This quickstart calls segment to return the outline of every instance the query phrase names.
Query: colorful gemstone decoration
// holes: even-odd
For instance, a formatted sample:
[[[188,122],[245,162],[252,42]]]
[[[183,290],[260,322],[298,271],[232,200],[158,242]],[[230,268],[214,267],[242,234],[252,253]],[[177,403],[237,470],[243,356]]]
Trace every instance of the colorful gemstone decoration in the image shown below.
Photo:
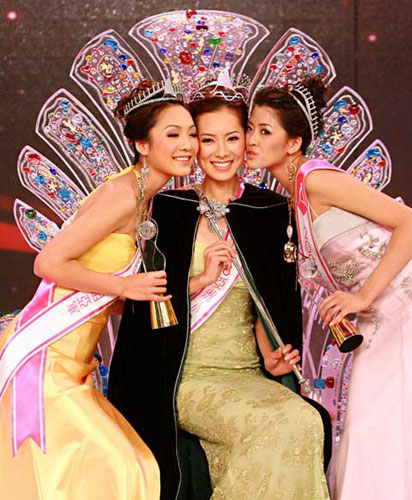
[[[377,140],[371,144],[347,170],[349,172],[355,177],[364,183],[378,190],[382,190],[390,182],[391,174],[391,158],[386,148],[382,142]]]
[[[189,20],[190,19],[197,14],[196,10],[192,9],[186,11],[186,16]]]
[[[325,380],[322,378],[315,378],[314,381],[313,385],[315,389],[325,389]]]
[[[3,332],[6,328],[20,311],[21,310],[16,310],[12,312],[10,311],[0,311],[0,334],[4,333]]]
[[[110,116],[122,97],[129,94],[139,83],[144,78],[150,77],[141,61],[126,42],[114,30],[110,30],[93,38],[78,54],[73,65],[72,76],[81,86],[85,85],[93,90],[93,93],[101,104],[109,111]],[[148,29],[145,36],[152,40],[154,33]]]
[[[20,178],[24,186],[33,192],[48,205],[64,220],[70,217],[77,212],[80,202],[85,195],[79,187],[55,165],[45,157],[27,145],[20,153],[17,166]]]
[[[307,153],[312,158],[325,160],[336,165],[341,164],[354,148],[369,132],[372,127],[370,116],[367,106],[356,92],[348,88],[342,88],[331,100],[328,104],[328,109],[324,115],[324,123],[323,130],[319,133],[318,137],[312,144]]]
[[[239,64],[245,56],[250,54],[267,32],[266,28],[252,19],[231,13],[195,10],[190,9],[185,11],[177,11],[158,15],[137,23],[130,32],[132,37],[146,48],[164,70],[165,74],[170,76],[174,84],[180,84],[186,99],[199,87],[212,80],[216,79],[219,71],[228,64],[229,68]],[[156,40],[148,34],[157,34]],[[247,44],[249,51],[244,51]]]
[[[119,172],[121,168],[119,163],[115,163],[115,159],[121,157],[113,142],[86,108],[73,96],[62,88],[50,98],[42,109],[39,119],[40,127],[40,132],[47,142],[53,143],[58,149],[84,177],[86,173],[86,181],[93,188],[99,185],[109,176]],[[59,197],[59,190],[67,186],[60,185],[57,190],[58,182],[56,178],[56,190],[52,193]],[[62,202],[67,201],[67,194],[64,190],[60,197]]]
[[[108,380],[109,370],[108,366],[104,365],[102,358],[97,350],[96,350],[94,355],[95,359],[97,365],[95,370],[92,373],[92,378],[94,387],[106,397],[108,392]]]
[[[264,85],[283,86],[288,85],[292,86],[308,77],[313,77],[321,73],[324,75],[326,81],[331,82],[335,76],[335,71],[332,63],[325,51],[313,40],[304,33],[291,27],[281,38],[267,57],[264,64],[261,69],[264,77],[260,77],[261,73],[258,73],[257,80],[253,82],[252,86]]]
[[[241,175],[243,182],[262,188],[266,187],[263,181],[263,175],[265,171],[262,169],[244,169],[243,173]]]
[[[190,52],[186,51],[182,51],[179,55],[179,58],[183,65],[190,65],[192,61],[192,55]]]
[[[40,251],[59,231],[58,226],[47,218],[42,214],[20,200],[16,200],[14,209],[16,222],[25,239],[30,246],[37,251]]]
[[[25,214],[26,218],[30,220],[34,220],[35,219],[37,214],[35,210],[33,209],[27,209],[25,212]]]

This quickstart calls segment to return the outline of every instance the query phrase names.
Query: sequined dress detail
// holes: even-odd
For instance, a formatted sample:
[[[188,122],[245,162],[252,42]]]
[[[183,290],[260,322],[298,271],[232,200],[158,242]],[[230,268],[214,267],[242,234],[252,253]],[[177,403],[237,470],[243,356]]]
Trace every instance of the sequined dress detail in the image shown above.
[[[192,334],[177,399],[179,427],[199,437],[207,457],[213,486],[212,500],[324,500],[329,498],[323,471],[323,425],[318,412],[294,393],[280,384],[266,378],[260,370],[253,329],[252,306],[251,298],[243,282],[239,279],[231,291],[208,320]],[[203,253],[205,246],[196,242],[191,274],[195,275],[203,272]]]

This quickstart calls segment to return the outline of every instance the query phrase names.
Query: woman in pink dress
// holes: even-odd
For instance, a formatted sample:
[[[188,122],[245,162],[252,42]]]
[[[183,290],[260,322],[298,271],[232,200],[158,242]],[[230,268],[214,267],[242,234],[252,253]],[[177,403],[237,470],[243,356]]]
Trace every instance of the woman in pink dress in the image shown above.
[[[322,160],[309,160],[304,153],[321,128],[324,88],[318,80],[310,79],[291,89],[267,87],[257,93],[253,102],[247,137],[248,164],[250,168],[266,168],[291,194],[298,226],[306,236],[300,252],[305,253],[311,247],[322,270],[313,278],[318,281],[324,276],[336,285],[335,290],[318,308],[324,323],[337,322],[349,314],[356,313],[357,325],[366,340],[354,353],[345,426],[337,454],[335,496],[336,500],[409,500],[412,496],[412,440],[409,429],[412,413],[412,209],[373,189]],[[312,246],[307,244],[307,233],[312,239]]]

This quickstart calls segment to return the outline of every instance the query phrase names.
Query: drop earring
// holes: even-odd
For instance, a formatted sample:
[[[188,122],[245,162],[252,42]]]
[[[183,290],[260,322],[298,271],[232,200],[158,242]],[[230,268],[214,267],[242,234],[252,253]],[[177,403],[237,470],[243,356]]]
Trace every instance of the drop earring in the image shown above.
[[[141,176],[142,182],[143,184],[147,184],[150,172],[150,170],[147,163],[146,157],[144,156],[142,161]]]

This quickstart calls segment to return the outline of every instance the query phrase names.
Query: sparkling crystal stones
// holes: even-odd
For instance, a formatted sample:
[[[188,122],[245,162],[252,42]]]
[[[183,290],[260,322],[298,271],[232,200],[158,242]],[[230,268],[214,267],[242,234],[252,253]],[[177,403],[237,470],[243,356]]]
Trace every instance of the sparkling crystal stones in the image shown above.
[[[186,11],[186,15],[187,19],[190,19],[197,14],[197,11],[194,9],[189,9]]]
[[[379,149],[377,148],[371,148],[367,150],[366,154],[366,158],[372,158],[381,155]]]
[[[179,58],[183,65],[190,65],[192,61],[192,55],[190,52],[186,51],[183,51],[179,53]]]
[[[314,388],[317,389],[325,389],[325,379],[321,378],[315,378],[314,381]]]
[[[85,139],[81,139],[80,142],[81,146],[87,149],[88,148],[92,146],[91,142],[89,138],[83,138]]]
[[[291,36],[289,40],[289,44],[292,46],[298,45],[301,41],[300,37],[296,36]]]
[[[111,48],[115,51],[117,50],[118,46],[118,45],[117,41],[111,38],[109,38],[104,41],[104,45]]]
[[[210,38],[208,41],[210,46],[214,47],[215,46],[220,44],[221,42],[221,38]]]
[[[36,218],[37,212],[33,209],[28,209],[25,211],[25,215],[27,219],[34,220]]]
[[[64,188],[63,188],[59,190],[58,194],[62,201],[69,201],[70,199],[70,192],[68,189]]]

